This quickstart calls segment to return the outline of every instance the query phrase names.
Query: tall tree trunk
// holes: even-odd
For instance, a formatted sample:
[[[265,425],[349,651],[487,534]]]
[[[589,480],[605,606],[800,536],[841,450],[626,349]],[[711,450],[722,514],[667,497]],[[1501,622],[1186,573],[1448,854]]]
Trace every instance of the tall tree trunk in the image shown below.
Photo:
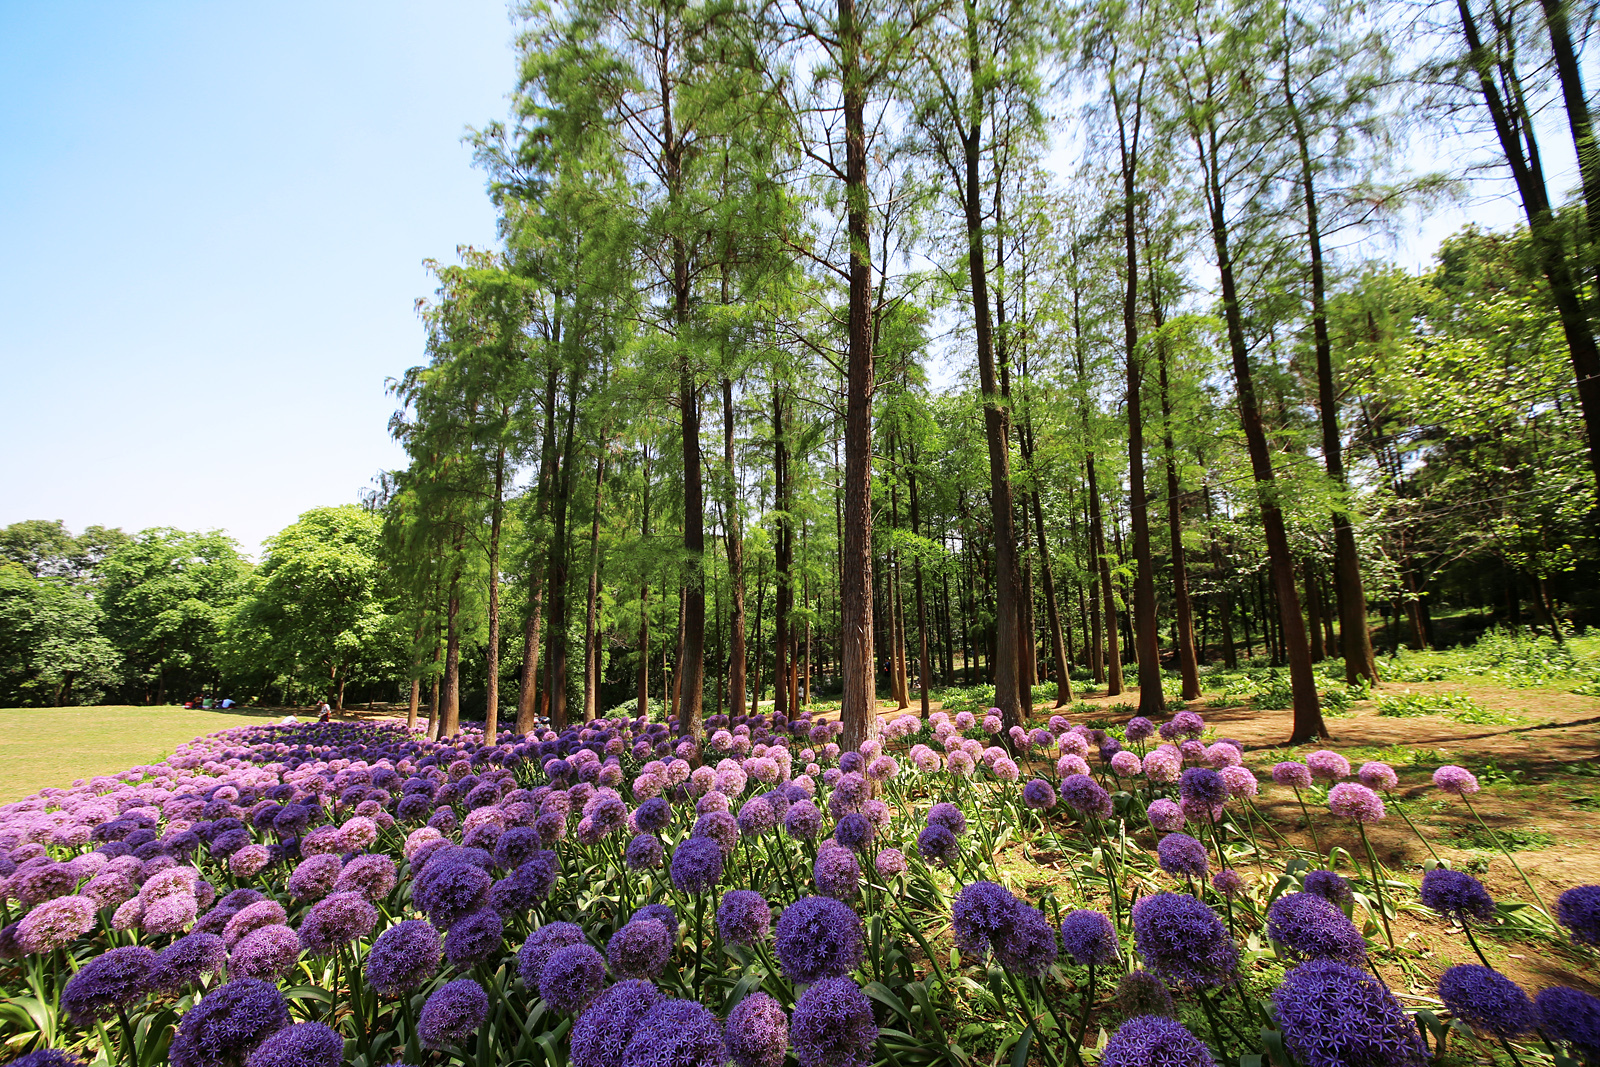
[[[1024,461],[1033,476],[1033,489],[1027,493],[1024,503],[1031,511],[1034,524],[1034,535],[1037,546],[1051,640],[1052,660],[1057,685],[1056,708],[1073,702],[1068,656],[1063,638],[1063,628],[1054,578],[1049,542],[1046,534],[1038,488],[1039,480],[1033,461],[1034,449],[1031,419],[1025,416],[1020,438],[1024,454]]]
[[[593,721],[597,716],[598,652],[597,633],[598,607],[600,595],[600,557],[598,537],[601,517],[602,491],[607,455],[607,443],[602,439],[597,460],[591,529],[590,559],[585,634],[584,722]]]
[[[446,621],[446,650],[444,678],[442,737],[450,737],[459,733],[460,697],[460,642],[459,615],[461,604],[459,589],[462,545],[459,535],[452,551],[455,553],[448,590]]]
[[[488,636],[486,655],[486,704],[485,739],[487,744],[494,744],[498,736],[498,719],[500,652],[500,555],[505,469],[505,449],[502,445],[497,449],[488,559],[489,569]]]
[[[873,632],[871,533],[871,406],[875,374],[870,328],[873,315],[868,224],[869,201],[865,130],[866,95],[862,65],[862,29],[857,23],[855,0],[836,0],[845,143],[847,232],[849,243],[848,345],[846,376],[844,535],[841,556],[841,667],[843,682],[840,716],[843,725],[842,748],[857,751],[862,741],[877,737]]]
[[[538,716],[537,687],[543,604],[546,586],[545,567],[539,562],[530,559],[529,604],[524,630],[524,645],[519,688],[517,729],[519,733],[528,734],[535,730]],[[535,526],[542,524],[547,513],[553,468],[556,458],[555,410],[558,368],[553,360],[547,373],[545,396],[545,424],[535,509]]]
[[[569,554],[567,527],[574,460],[574,442],[580,374],[576,364],[569,377],[569,394],[559,464],[552,481],[553,525],[547,570],[551,588],[551,610],[546,669],[550,724],[559,733],[568,723],[567,682],[568,618],[567,613]]]
[[[649,582],[644,580],[640,587],[640,621],[637,639],[638,659],[637,690],[637,716],[644,717],[648,712],[649,670]],[[648,545],[650,535],[650,458],[648,445],[642,451],[641,540]]]
[[[923,572],[920,555],[915,559],[913,576],[919,636],[919,686],[921,718],[926,722],[930,715],[930,667],[928,621],[926,607]],[[917,458],[915,445],[908,448],[909,465],[907,471],[911,523],[914,536],[921,538],[920,507],[916,472]]]
[[[1571,136],[1579,169],[1586,216],[1589,265],[1594,274],[1595,295],[1600,299],[1600,145],[1596,141],[1592,117],[1583,85],[1580,65],[1570,30],[1566,0],[1541,0]]]
[[[793,592],[791,581],[792,547],[792,530],[789,516],[788,459],[781,385],[774,384],[772,399],[773,463],[775,523],[774,537],[775,587],[773,658],[774,698],[774,714],[788,716],[791,710],[788,697],[790,637],[789,626]]]
[[[1305,607],[1308,619],[1308,630],[1310,641],[1311,655],[1314,662],[1321,661],[1326,653],[1322,639],[1320,591],[1317,584],[1314,560],[1310,555],[1303,559],[1302,567],[1306,599]]]
[[[747,669],[745,595],[742,531],[740,525],[737,473],[734,450],[735,429],[732,380],[726,377],[721,381],[722,393],[724,440],[724,464],[727,477],[725,535],[731,586],[730,625],[729,714],[735,716],[744,714],[747,689]]]
[[[699,740],[703,735],[704,643],[705,628],[703,476],[699,436],[699,392],[686,361],[681,376],[680,397],[683,408],[684,510],[684,544],[689,569],[685,579],[683,631],[677,679],[680,696],[679,723],[685,734]]]
[[[1156,345],[1163,424],[1163,435],[1167,488],[1167,517],[1172,560],[1174,601],[1181,684],[1181,700],[1190,701],[1201,697],[1194,633],[1193,612],[1182,535],[1181,497],[1172,427],[1173,413],[1170,394],[1165,341],[1158,336]],[[1159,332],[1164,324],[1164,311],[1154,277],[1154,265],[1152,260],[1151,299],[1154,325]]]
[[[1289,744],[1305,744],[1314,738],[1329,739],[1320,709],[1304,622],[1295,586],[1294,569],[1282,512],[1278,504],[1271,457],[1262,423],[1245,338],[1229,242],[1229,229],[1219,175],[1217,135],[1209,117],[1200,146],[1208,184],[1207,193],[1210,227],[1218,263],[1221,293],[1236,391],[1263,524],[1283,640],[1287,652],[1293,697],[1293,726]]]
[[[1102,599],[1100,607],[1104,617],[1103,636],[1103,659],[1108,696],[1120,695],[1124,690],[1123,664],[1119,641],[1120,626],[1110,564],[1093,451],[1089,452],[1086,459],[1091,525],[1092,551],[1098,571],[1098,584]]]

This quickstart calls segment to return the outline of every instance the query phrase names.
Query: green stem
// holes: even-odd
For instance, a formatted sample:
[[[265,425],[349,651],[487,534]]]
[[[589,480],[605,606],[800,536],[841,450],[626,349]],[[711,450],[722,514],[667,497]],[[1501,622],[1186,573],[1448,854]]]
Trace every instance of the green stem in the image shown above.
[[[1314,824],[1298,787],[1296,785],[1294,792],[1305,817],[1308,829],[1313,839],[1315,849],[1320,860],[1322,852],[1319,839],[1314,827]]]
[[[1488,834],[1519,874],[1540,908],[1549,917],[1551,913],[1542,898],[1512,854],[1504,845],[1492,829],[1487,826],[1471,804],[1463,794],[1462,799],[1482,829]]]
[[[1357,819],[1357,827],[1368,858],[1375,891],[1378,897],[1380,917],[1391,951],[1395,946],[1382,888],[1382,878],[1375,853],[1365,832],[1364,824]]]
[[[1385,798],[1393,811],[1400,816],[1407,825],[1425,846],[1436,861],[1442,864],[1443,860],[1438,855],[1429,841],[1416,827],[1395,798],[1386,789]]]

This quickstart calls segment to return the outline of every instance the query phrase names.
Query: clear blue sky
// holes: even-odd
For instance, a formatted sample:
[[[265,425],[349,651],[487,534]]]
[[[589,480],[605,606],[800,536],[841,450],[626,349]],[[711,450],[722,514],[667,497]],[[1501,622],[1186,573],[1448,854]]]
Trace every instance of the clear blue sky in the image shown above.
[[[402,461],[384,428],[394,404],[382,382],[422,359],[422,336],[412,302],[430,291],[423,258],[451,259],[458,243],[492,244],[495,218],[461,137],[466,127],[504,116],[515,70],[506,0],[339,0],[335,3],[103,2],[0,0],[0,525],[26,518],[63,519],[74,531],[90,524],[228,529],[249,551],[308,507],[352,500],[378,470]]]

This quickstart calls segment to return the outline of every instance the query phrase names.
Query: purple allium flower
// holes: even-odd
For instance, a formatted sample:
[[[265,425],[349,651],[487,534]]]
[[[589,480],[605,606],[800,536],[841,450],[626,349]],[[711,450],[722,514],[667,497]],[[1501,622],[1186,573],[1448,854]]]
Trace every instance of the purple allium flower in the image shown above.
[[[1254,774],[1248,769],[1242,766],[1226,766],[1219,771],[1231,797],[1242,798],[1256,796],[1259,791],[1259,784]]]
[[[45,1048],[32,1051],[12,1061],[8,1067],[84,1067],[86,1060],[78,1054],[62,1050]]]
[[[750,890],[731,890],[724,894],[717,910],[716,923],[722,940],[730,944],[745,945],[766,940],[771,926],[771,909],[769,903],[760,893]]]
[[[1179,785],[1181,798],[1197,803],[1215,806],[1225,803],[1229,796],[1226,780],[1217,772],[1208,768],[1194,767],[1182,772]]]
[[[1462,767],[1451,765],[1438,767],[1432,777],[1435,786],[1447,793],[1463,797],[1476,793],[1480,790],[1479,783],[1473,774]]]
[[[1180,833],[1171,833],[1161,838],[1158,844],[1158,861],[1161,869],[1172,875],[1193,878],[1204,878],[1209,868],[1207,847],[1191,836]]]
[[[1205,730],[1204,719],[1196,713],[1189,711],[1180,711],[1167,723],[1162,725],[1159,732],[1165,741],[1183,737],[1197,740]]]
[[[790,1036],[800,1067],[869,1067],[875,1060],[875,1045],[878,1034],[870,1002],[851,979],[840,977],[820,981],[808,988],[796,1003],[790,1028]]]
[[[1470,918],[1483,922],[1491,921],[1496,915],[1495,904],[1490,894],[1478,879],[1468,874],[1444,868],[1438,868],[1424,873],[1419,894],[1421,902],[1431,909],[1463,925]]]
[[[154,951],[144,946],[130,946],[112,949],[86,962],[67,982],[60,995],[59,1002],[75,1027],[84,1027],[110,1018],[120,1010],[135,1007],[156,990],[157,957]]]
[[[64,947],[95,926],[96,906],[90,898],[76,895],[51,898],[36,905],[17,923],[16,943],[27,953],[41,953]],[[146,918],[147,927],[149,911],[147,907]]]
[[[977,881],[962,888],[952,908],[952,920],[957,948],[963,955],[981,959],[991,949],[999,955],[1013,935],[1025,905],[1008,890],[994,882]]]
[[[669,938],[676,940],[679,927],[679,922],[676,914],[669,905],[657,903],[643,905],[630,916],[630,921],[637,921],[641,919],[649,919],[659,922],[668,932]]]
[[[944,824],[933,824],[925,828],[919,835],[917,842],[918,851],[924,860],[930,862],[941,862],[947,865],[951,864],[958,854],[959,846],[955,836]]]
[[[659,838],[649,833],[640,833],[631,839],[625,851],[625,864],[631,870],[641,870],[659,868],[664,860],[664,847]]]
[[[634,979],[653,979],[662,972],[671,954],[672,939],[662,922],[649,918],[632,920],[617,930],[608,941],[606,955],[613,972],[620,977]]]
[[[885,848],[878,851],[874,859],[874,866],[881,879],[886,883],[904,872],[907,868],[907,859],[901,850],[894,848]]]
[[[1117,777],[1134,777],[1143,773],[1143,761],[1136,753],[1124,750],[1116,752],[1110,759],[1110,768]]]
[[[246,1061],[244,1067],[340,1067],[344,1058],[344,1039],[335,1031],[323,1023],[315,1022],[294,1023],[274,1033],[259,1045]]]
[[[842,901],[853,899],[860,890],[861,872],[855,853],[848,849],[837,845],[819,850],[814,865],[813,875],[815,884],[821,894]]]
[[[716,841],[705,837],[693,837],[680,843],[673,852],[670,867],[670,872],[673,883],[681,892],[692,894],[706,892],[715,886],[722,876],[724,857],[723,850]]]
[[[1177,750],[1166,744],[1145,754],[1142,765],[1143,773],[1154,784],[1170,784],[1178,780],[1181,770],[1181,758]]]
[[[1389,989],[1364,970],[1331,960],[1313,960],[1292,968],[1272,996],[1286,1048],[1302,1067],[1422,1067],[1426,1058],[1417,1025],[1404,1013]]]
[[[1600,945],[1600,885],[1585,885],[1566,890],[1557,898],[1555,919],[1567,928],[1575,941],[1592,945]]]
[[[1104,1067],[1215,1067],[1215,1062],[1207,1048],[1176,1020],[1162,1015],[1145,1015],[1127,1019],[1107,1042],[1099,1062]]]
[[[220,970],[227,958],[225,944],[219,935],[203,932],[192,932],[177,939],[158,955],[154,979],[157,988],[166,994],[176,994],[197,983],[203,975],[213,974]]]
[[[266,926],[287,924],[287,914],[283,906],[270,898],[249,904],[238,910],[227,922],[222,932],[225,944],[230,950],[249,933]]]
[[[1271,772],[1273,780],[1276,784],[1296,789],[1308,789],[1312,783],[1311,770],[1305,764],[1293,761],[1286,761],[1275,764]]]
[[[232,977],[252,978],[273,981],[289,973],[300,958],[302,945],[299,935],[287,925],[275,924],[254,930],[235,945],[229,958],[229,972]]]
[[[1592,1059],[1600,1052],[1600,1000],[1589,994],[1566,986],[1553,986],[1540,991],[1534,998],[1541,1030],[1554,1041],[1574,1046]]]
[[[1383,802],[1373,790],[1363,785],[1350,782],[1343,782],[1333,786],[1329,793],[1328,800],[1330,811],[1337,815],[1343,816],[1364,824],[1382,820],[1386,816]]]
[[[1313,777],[1319,781],[1332,782],[1348,777],[1351,772],[1349,761],[1341,754],[1328,750],[1320,750],[1310,754],[1306,759],[1306,764]]]
[[[927,826],[942,825],[954,835],[964,834],[968,827],[967,820],[958,806],[948,802],[940,802],[931,806],[926,819]]]
[[[665,998],[650,982],[641,980],[624,980],[614,984],[599,995],[573,1025],[570,1037],[570,1060],[574,1067],[620,1067],[623,1052],[633,1037],[646,1014]]]
[[[423,1047],[436,1050],[446,1050],[455,1045],[465,1045],[487,1018],[489,1004],[487,994],[477,982],[471,979],[458,979],[441,987],[429,996],[418,1019],[417,1032]]]
[[[1358,772],[1358,778],[1361,783],[1374,790],[1390,791],[1398,786],[1398,775],[1388,764],[1377,761],[1369,761],[1362,764]]]
[[[870,844],[875,832],[875,827],[867,816],[858,812],[850,812],[838,820],[833,837],[841,846],[854,851],[863,851]]]
[[[862,931],[860,919],[852,909],[830,897],[811,896],[799,899],[783,911],[776,925],[774,949],[783,973],[794,983],[813,983],[825,978],[843,977],[860,964]]]
[[[1232,899],[1238,896],[1245,888],[1245,882],[1235,869],[1224,868],[1218,870],[1211,875],[1211,882],[1213,889],[1227,898]]]
[[[996,958],[1006,970],[1034,977],[1041,975],[1055,962],[1058,952],[1056,933],[1041,911],[1019,900],[1010,925],[1001,940],[994,945]]]
[[[766,993],[754,992],[744,997],[728,1015],[725,1039],[728,1056],[737,1067],[781,1067],[788,1047],[788,1019],[778,1002]]]
[[[1453,1015],[1478,1031],[1503,1039],[1518,1037],[1536,1028],[1538,1019],[1533,1003],[1517,985],[1494,970],[1478,964],[1465,964],[1449,968],[1439,977],[1438,990],[1440,998]]]
[[[1061,781],[1060,799],[1069,807],[1083,815],[1098,818],[1109,818],[1112,812],[1112,805],[1108,792],[1086,774],[1073,774]]]
[[[412,903],[426,913],[436,928],[447,929],[461,918],[484,907],[489,901],[489,892],[493,883],[491,875],[479,865],[463,862],[452,862],[450,857],[437,853],[413,882]]]
[[[820,830],[822,819],[821,811],[809,800],[798,800],[791,804],[784,817],[783,823],[786,833],[795,838],[808,840],[816,837]]]
[[[289,879],[288,888],[291,898],[298,900],[317,900],[332,891],[342,867],[340,856],[329,853],[309,856],[298,865]]]
[[[333,887],[333,892],[358,892],[370,900],[376,902],[385,899],[397,884],[397,872],[394,860],[385,853],[373,853],[357,856],[342,867]]]
[[[493,909],[486,907],[461,918],[447,931],[443,944],[445,955],[453,966],[464,971],[480,963],[498,959],[504,946],[504,927],[500,914]]]
[[[518,953],[518,970],[526,986],[532,991],[537,988],[544,966],[555,952],[561,948],[584,943],[585,939],[582,929],[573,923],[560,921],[547,924],[531,933]]]
[[[327,955],[344,945],[370,933],[378,920],[377,910],[365,896],[357,892],[333,893],[311,907],[301,922],[299,932],[302,946],[314,955]]]
[[[410,993],[436,974],[444,951],[438,931],[426,920],[407,920],[387,929],[376,940],[367,954],[365,971],[368,983],[382,995],[393,998]]]
[[[557,1011],[566,1014],[577,1014],[598,994],[604,983],[605,960],[597,950],[586,942],[557,948],[549,957],[540,973],[538,987],[539,995]]]
[[[1049,783],[1041,779],[1033,779],[1026,784],[1023,789],[1023,801],[1028,808],[1034,810],[1045,810],[1054,806],[1056,802],[1056,793]]]
[[[1346,880],[1334,872],[1326,870],[1317,870],[1306,873],[1303,882],[1305,892],[1319,896],[1342,909],[1354,902],[1353,890]]]
[[[1211,909],[1189,895],[1164,892],[1141,898],[1132,909],[1136,948],[1148,967],[1169,983],[1183,983],[1198,987],[1216,986],[1230,981],[1238,965],[1237,948],[1227,930]]]
[[[1280,896],[1268,909],[1266,931],[1268,938],[1281,946],[1291,960],[1330,959],[1356,967],[1364,965],[1367,953],[1365,940],[1349,918],[1333,903],[1314,893],[1296,892]]]
[[[1088,909],[1081,909],[1069,913],[1061,922],[1061,937],[1067,956],[1080,966],[1114,963],[1119,957],[1118,939],[1111,922],[1103,913]]]
[[[1169,991],[1164,983],[1148,971],[1137,969],[1124,975],[1118,983],[1113,999],[1118,1011],[1125,1020],[1146,1015],[1159,1015],[1176,1019],[1176,1009]]]
[[[256,979],[236,978],[207,994],[181,1018],[167,1056],[173,1067],[231,1067],[243,1060],[266,1038],[291,1023],[286,1002],[275,985]]]
[[[757,796],[749,799],[741,807],[735,822],[740,833],[754,837],[766,833],[775,827],[777,818],[775,810],[770,802],[763,797]]]
[[[1129,743],[1137,743],[1147,740],[1156,734],[1156,727],[1150,719],[1142,716],[1133,716],[1125,726],[1124,734]]]
[[[193,895],[184,892],[165,895],[145,901],[140,924],[146,934],[176,933],[186,929],[195,921],[199,907],[198,901]],[[58,900],[87,900],[80,897],[69,897]]]
[[[638,1023],[637,1029],[622,1052],[620,1067],[722,1067],[725,1058],[722,1027],[708,1010],[697,1002],[686,1000],[666,1000],[651,1007]]]
[[[1168,799],[1160,798],[1151,802],[1146,811],[1147,817],[1153,829],[1159,833],[1174,833],[1185,825],[1185,817],[1179,805]]]

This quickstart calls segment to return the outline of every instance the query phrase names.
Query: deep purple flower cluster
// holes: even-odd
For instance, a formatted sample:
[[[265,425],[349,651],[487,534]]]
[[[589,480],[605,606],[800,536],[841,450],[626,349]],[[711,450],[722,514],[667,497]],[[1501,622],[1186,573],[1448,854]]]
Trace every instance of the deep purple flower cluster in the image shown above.
[[[1600,885],[1585,885],[1566,890],[1558,897],[1556,905],[1556,919],[1569,930],[1574,940],[1586,944],[1600,946]]]
[[[1100,1060],[1101,1067],[1215,1067],[1215,1062],[1207,1048],[1176,1020],[1165,1016],[1152,1014],[1131,1018],[1122,1024],[1107,1043]]]
[[[1164,892],[1142,898],[1134,906],[1132,912],[1136,947],[1147,967],[1169,983],[1205,987],[1220,985],[1231,980],[1238,966],[1238,950],[1231,936],[1213,911],[1192,896]]]
[[[623,978],[640,979],[653,979],[663,971],[671,954],[672,942],[664,924],[649,917],[631,921],[617,930],[607,943],[606,956],[613,973]]]
[[[437,930],[425,920],[406,920],[387,929],[376,940],[367,954],[365,968],[368,983],[383,996],[396,997],[415,990],[436,973],[443,955],[443,947]]]
[[[927,826],[943,826],[953,835],[961,835],[967,832],[967,821],[964,814],[957,805],[949,802],[939,802],[932,805],[926,817]]]
[[[453,1046],[465,1045],[487,1018],[489,1004],[487,994],[478,983],[470,979],[458,979],[441,987],[429,996],[418,1019],[417,1034],[424,1047],[436,1050],[447,1050]]]
[[[682,892],[694,894],[710,891],[722,877],[724,860],[723,851],[716,841],[706,837],[693,837],[680,843],[675,849],[671,858],[670,872],[673,883]]]
[[[828,978],[809,987],[797,1001],[790,1026],[789,1034],[800,1067],[870,1067],[876,1058],[875,1045],[878,1034],[870,1001],[850,978]]]
[[[620,1067],[622,1054],[647,1013],[665,998],[648,980],[624,980],[616,983],[599,995],[573,1025],[570,1036],[570,1060],[574,1067]]]
[[[1592,1060],[1600,1053],[1600,998],[1566,986],[1553,986],[1540,991],[1534,998],[1542,1032],[1553,1041],[1573,1045]]]
[[[577,1014],[598,994],[604,982],[605,960],[594,947],[585,942],[559,948],[552,952],[541,970],[538,981],[538,994],[557,1011],[566,1014]]]
[[[717,910],[716,920],[719,933],[724,943],[742,945],[752,944],[767,939],[771,926],[771,908],[767,901],[760,893],[750,890],[732,890],[724,894]]]
[[[1303,881],[1304,891],[1322,897],[1342,909],[1353,904],[1354,898],[1353,891],[1350,885],[1344,878],[1329,870],[1314,870],[1305,875]]]
[[[1029,975],[1040,975],[1055,961],[1058,951],[1055,933],[1041,912],[1016,897],[1003,887],[993,882],[979,881],[963,888],[952,908],[952,919],[957,947],[965,955],[981,958],[991,951],[1005,969]]]
[[[1516,984],[1490,968],[1475,963],[1450,967],[1440,976],[1438,987],[1440,998],[1455,1017],[1462,1020],[1476,1031],[1507,1039],[1529,1033],[1537,1026],[1538,1016],[1532,1002]]]
[[[917,840],[917,851],[925,861],[942,863],[946,865],[953,863],[959,853],[959,845],[955,835],[947,826],[940,824],[931,824],[920,833]]]
[[[830,897],[811,896],[802,898],[785,908],[776,924],[774,949],[784,975],[793,983],[810,983],[847,975],[861,963],[862,929],[860,918],[846,905]]]
[[[1311,960],[1292,969],[1272,996],[1286,1048],[1301,1067],[1422,1067],[1426,1056],[1417,1025],[1405,1014],[1389,989],[1363,970],[1332,960]]]
[[[1424,873],[1419,894],[1421,902],[1431,909],[1463,925],[1469,918],[1484,922],[1492,920],[1496,913],[1495,903],[1487,890],[1479,880],[1468,874],[1444,868],[1438,868]]]
[[[458,969],[466,970],[480,963],[498,959],[504,946],[503,922],[499,913],[491,908],[485,908],[461,918],[446,933],[443,946],[446,958]]]
[[[1063,918],[1061,925],[1061,937],[1067,956],[1080,966],[1114,963],[1119,957],[1118,938],[1110,920],[1102,912],[1086,909],[1071,912]]]
[[[86,962],[68,981],[60,995],[60,1005],[75,1026],[86,1027],[111,1017],[119,1011],[139,1004],[156,990],[157,955],[149,947],[128,946],[112,949]]]
[[[724,1053],[723,1032],[715,1017],[699,1003],[688,1000],[664,1000],[652,1006],[640,1020],[636,1031],[623,1050],[620,1060],[621,1067],[723,1067]]]
[[[255,979],[237,978],[209,993],[183,1015],[169,1049],[168,1058],[173,1067],[231,1067],[243,1060],[266,1038],[290,1023],[287,1004],[275,985]]]
[[[518,971],[526,987],[531,990],[537,989],[544,967],[552,955],[561,948],[584,943],[585,939],[582,929],[575,924],[567,922],[551,922],[531,933],[518,953]]]
[[[1060,799],[1069,807],[1083,815],[1098,818],[1109,818],[1112,812],[1110,794],[1087,774],[1072,774],[1061,781]]]
[[[193,932],[175,940],[160,953],[157,959],[154,981],[156,988],[167,994],[176,994],[199,982],[202,976],[217,973],[227,960],[225,945],[220,935],[202,932]]]
[[[1296,892],[1280,896],[1268,909],[1266,930],[1268,938],[1280,945],[1292,960],[1330,959],[1356,967],[1364,965],[1367,953],[1365,940],[1349,918],[1335,905],[1321,896],[1308,892]]]
[[[1204,878],[1209,868],[1208,853],[1204,844],[1189,835],[1178,833],[1170,833],[1160,839],[1157,848],[1160,868],[1175,877]]]
[[[1191,767],[1182,772],[1179,782],[1180,796],[1193,804],[1214,807],[1225,803],[1229,797],[1227,783],[1220,773],[1212,769],[1200,767]]]
[[[725,1037],[728,1056],[737,1067],[781,1067],[788,1047],[788,1019],[779,1003],[768,994],[757,992],[746,996],[729,1012]]]
[[[340,1067],[344,1059],[344,1040],[337,1032],[321,1022],[301,1022],[286,1027],[272,1034],[255,1049],[245,1062],[244,1067]]]

